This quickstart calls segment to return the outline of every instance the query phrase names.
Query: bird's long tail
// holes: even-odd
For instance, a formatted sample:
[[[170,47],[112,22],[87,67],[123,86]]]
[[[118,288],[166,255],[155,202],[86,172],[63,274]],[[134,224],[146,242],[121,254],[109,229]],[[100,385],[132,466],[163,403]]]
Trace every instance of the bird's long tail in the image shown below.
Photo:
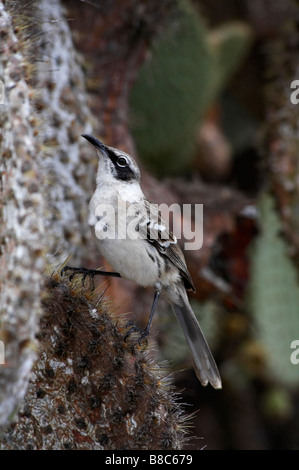
[[[222,387],[221,378],[216,364],[207,342],[191,307],[184,287],[178,287],[179,302],[171,303],[173,309],[176,316],[185,335],[187,341],[192,352],[195,372],[200,382],[205,386],[210,382],[215,389],[221,389]]]

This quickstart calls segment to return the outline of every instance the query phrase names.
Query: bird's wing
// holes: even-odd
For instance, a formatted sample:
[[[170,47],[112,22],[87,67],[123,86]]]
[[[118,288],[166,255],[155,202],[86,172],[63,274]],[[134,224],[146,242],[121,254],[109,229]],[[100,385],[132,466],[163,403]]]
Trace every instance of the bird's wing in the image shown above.
[[[146,199],[144,199],[144,204],[139,204],[135,206],[135,213],[138,214],[138,229],[139,235],[156,248],[162,256],[165,256],[173,265],[177,267],[180,272],[186,288],[195,291],[195,288],[190,274],[187,268],[184,256],[176,238],[169,228],[158,209],[157,205],[151,203]]]

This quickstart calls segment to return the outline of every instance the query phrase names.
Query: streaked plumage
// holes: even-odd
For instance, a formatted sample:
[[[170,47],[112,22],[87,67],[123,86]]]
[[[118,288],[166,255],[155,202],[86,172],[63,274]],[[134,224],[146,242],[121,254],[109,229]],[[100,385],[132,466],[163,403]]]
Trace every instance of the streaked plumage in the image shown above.
[[[210,350],[188,300],[186,289],[195,290],[183,253],[175,237],[170,231],[158,210],[145,197],[140,186],[140,172],[134,159],[124,152],[105,145],[90,135],[83,135],[97,150],[99,157],[99,166],[97,176],[97,188],[90,202],[90,223],[95,225],[100,222],[98,229],[103,232],[97,234],[102,238],[99,242],[100,249],[102,254],[121,277],[134,281],[142,286],[152,286],[157,294],[163,296],[171,305],[183,330],[193,356],[195,370],[198,378],[203,385],[212,384],[214,388],[221,388],[221,379],[216,365]],[[124,225],[134,227],[136,239],[120,238],[119,228],[116,222],[125,210],[126,215]],[[106,217],[102,224],[96,215],[97,207],[102,204],[112,205],[115,211]],[[105,232],[114,225],[116,229],[115,238],[111,239],[105,237]],[[155,294],[155,306],[158,298]]]

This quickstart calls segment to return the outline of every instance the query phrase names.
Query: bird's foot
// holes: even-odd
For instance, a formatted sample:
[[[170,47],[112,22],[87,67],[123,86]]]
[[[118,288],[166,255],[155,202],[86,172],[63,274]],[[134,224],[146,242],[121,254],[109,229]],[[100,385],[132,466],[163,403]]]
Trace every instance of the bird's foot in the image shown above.
[[[146,337],[148,336],[149,332],[147,328],[143,329],[141,329],[134,324],[134,322],[130,321],[126,324],[126,327],[132,326],[131,327],[125,335],[124,337],[124,341],[126,342],[128,338],[132,333],[136,332],[140,334],[140,335],[137,341],[140,347],[142,342],[144,339],[147,343]]]
[[[84,268],[79,268],[75,267],[65,266],[61,271],[61,276],[62,276],[68,271],[72,272],[68,276],[69,281],[71,282],[77,274],[78,275],[82,275],[82,285],[84,286],[86,278],[89,277],[91,278],[93,288],[94,290],[94,277],[97,275],[101,274],[101,272],[96,270]]]

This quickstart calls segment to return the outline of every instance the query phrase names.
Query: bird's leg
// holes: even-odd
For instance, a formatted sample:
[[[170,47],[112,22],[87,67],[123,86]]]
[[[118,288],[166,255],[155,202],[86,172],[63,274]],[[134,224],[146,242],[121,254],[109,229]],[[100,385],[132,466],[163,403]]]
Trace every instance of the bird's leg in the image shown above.
[[[160,289],[156,289],[154,295],[154,299],[152,305],[151,310],[146,327],[143,331],[143,332],[140,338],[139,337],[139,341],[145,337],[149,334],[151,325],[154,315],[158,302],[160,295],[161,291]]]
[[[79,268],[75,267],[65,266],[61,271],[61,275],[62,275],[67,271],[72,271],[72,274],[69,275],[69,279],[71,282],[75,275],[80,274],[84,275],[83,276],[83,280],[82,278],[83,286],[87,276],[89,276],[92,280],[94,283],[94,277],[98,275],[106,276],[111,277],[121,277],[119,273],[114,272],[110,272],[99,270],[90,269],[84,268]]]
[[[154,315],[158,302],[161,293],[161,289],[159,288],[155,288],[154,298],[146,327],[144,330],[141,330],[135,325],[127,332],[124,338],[124,342],[126,340],[130,334],[136,331],[140,332],[141,333],[138,341],[139,345],[143,339],[147,337],[150,331],[151,324],[153,319]]]

